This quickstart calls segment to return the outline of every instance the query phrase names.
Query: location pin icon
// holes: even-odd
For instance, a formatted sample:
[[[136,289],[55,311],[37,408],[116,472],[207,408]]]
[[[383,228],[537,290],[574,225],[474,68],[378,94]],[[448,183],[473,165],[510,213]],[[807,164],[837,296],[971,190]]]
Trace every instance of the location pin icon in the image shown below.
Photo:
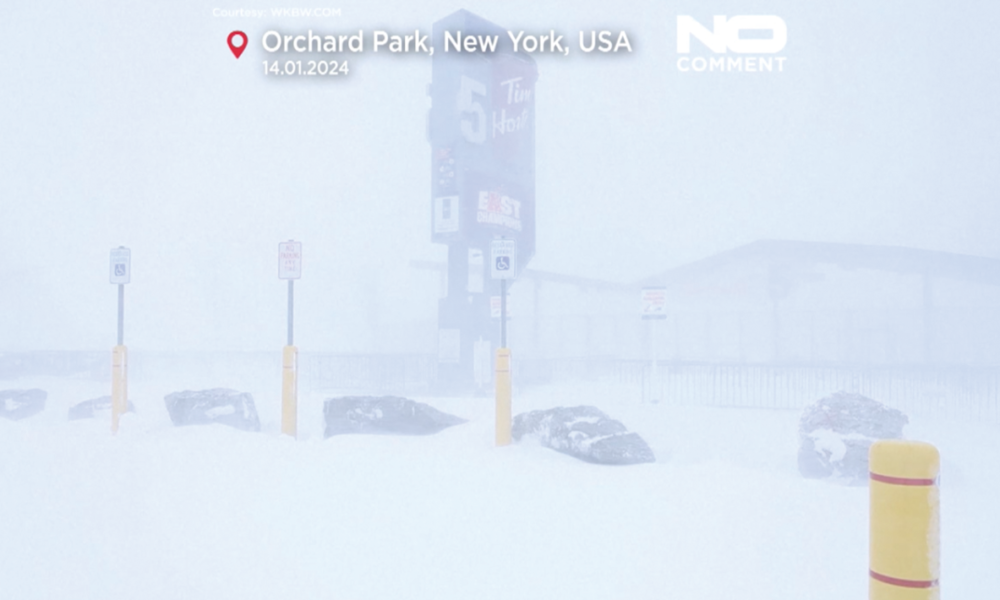
[[[230,33],[227,39],[228,44],[231,51],[238,60],[247,46],[248,39],[245,33],[237,30]],[[234,39],[238,42],[239,43],[234,43]]]

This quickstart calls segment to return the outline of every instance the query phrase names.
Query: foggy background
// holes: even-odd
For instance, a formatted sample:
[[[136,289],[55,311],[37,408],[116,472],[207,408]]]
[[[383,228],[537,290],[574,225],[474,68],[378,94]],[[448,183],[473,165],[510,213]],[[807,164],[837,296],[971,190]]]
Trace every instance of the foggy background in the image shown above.
[[[430,151],[425,134],[431,59],[424,55],[346,55],[352,71],[345,78],[265,78],[260,43],[264,31],[342,33],[380,29],[429,34],[433,22],[463,7],[510,30],[559,31],[572,49],[569,57],[537,55],[537,253],[530,268],[627,283],[755,240],[770,239],[895,245],[1000,258],[998,179],[998,74],[992,27],[1000,8],[974,3],[889,2],[876,5],[855,0],[829,5],[788,2],[420,2],[319,2],[342,11],[341,18],[216,18],[212,8],[293,8],[298,4],[179,2],[142,9],[130,3],[14,3],[0,25],[0,351],[105,349],[115,342],[116,289],[108,283],[108,250],[121,244],[132,249],[132,282],[126,289],[126,344],[137,350],[277,350],[284,342],[286,285],[277,279],[277,243],[291,238],[303,242],[303,277],[296,285],[296,343],[303,349],[348,352],[398,351],[434,345],[413,324],[436,320],[439,274],[410,267],[410,260],[445,261],[446,247],[430,243]],[[683,73],[676,71],[676,15],[682,13],[709,25],[713,14],[776,14],[789,26],[784,73]],[[576,49],[578,30],[626,30],[635,52],[613,56],[585,56]],[[235,61],[225,39],[236,28],[247,32],[250,48]]]

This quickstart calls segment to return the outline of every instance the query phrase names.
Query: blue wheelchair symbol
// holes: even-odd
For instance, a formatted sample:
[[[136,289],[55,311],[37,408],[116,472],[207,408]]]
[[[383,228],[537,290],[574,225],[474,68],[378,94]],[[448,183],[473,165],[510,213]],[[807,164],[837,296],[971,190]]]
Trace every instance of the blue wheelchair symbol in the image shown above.
[[[497,256],[496,259],[496,271],[506,271],[510,269],[510,257],[506,256]]]
[[[125,265],[120,263],[114,264],[115,276],[125,276]]]

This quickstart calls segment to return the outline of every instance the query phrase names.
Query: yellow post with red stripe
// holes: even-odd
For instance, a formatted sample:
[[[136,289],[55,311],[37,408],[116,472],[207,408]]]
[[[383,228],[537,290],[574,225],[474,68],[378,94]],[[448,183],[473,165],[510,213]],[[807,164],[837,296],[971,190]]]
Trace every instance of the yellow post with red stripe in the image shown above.
[[[511,402],[512,390],[510,366],[510,350],[506,348],[498,348],[496,352],[495,377],[496,417],[496,446],[505,446],[511,444]]]
[[[872,445],[869,452],[870,484],[870,559],[869,600],[936,600],[940,597],[939,574],[940,537],[938,480],[940,459],[937,449],[928,443],[900,440],[879,440]]]
[[[118,433],[120,415],[124,414],[127,410],[127,348],[123,345],[118,345],[113,348],[112,355],[112,392],[111,396],[112,420],[112,433]]]
[[[281,429],[282,433],[293,437],[297,437],[297,347],[288,344],[283,350],[282,404],[282,422]]]

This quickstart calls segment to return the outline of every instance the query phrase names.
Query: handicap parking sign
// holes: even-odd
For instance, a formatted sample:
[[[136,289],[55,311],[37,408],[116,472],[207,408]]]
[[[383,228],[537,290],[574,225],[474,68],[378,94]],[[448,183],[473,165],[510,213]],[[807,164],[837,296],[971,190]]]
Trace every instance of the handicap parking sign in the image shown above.
[[[113,284],[126,284],[130,283],[130,249],[123,247],[119,247],[111,250],[110,261],[110,282]]]
[[[514,279],[516,268],[516,263],[515,244],[514,240],[499,239],[491,241],[491,254],[492,258],[491,267],[491,277],[494,279]]]

